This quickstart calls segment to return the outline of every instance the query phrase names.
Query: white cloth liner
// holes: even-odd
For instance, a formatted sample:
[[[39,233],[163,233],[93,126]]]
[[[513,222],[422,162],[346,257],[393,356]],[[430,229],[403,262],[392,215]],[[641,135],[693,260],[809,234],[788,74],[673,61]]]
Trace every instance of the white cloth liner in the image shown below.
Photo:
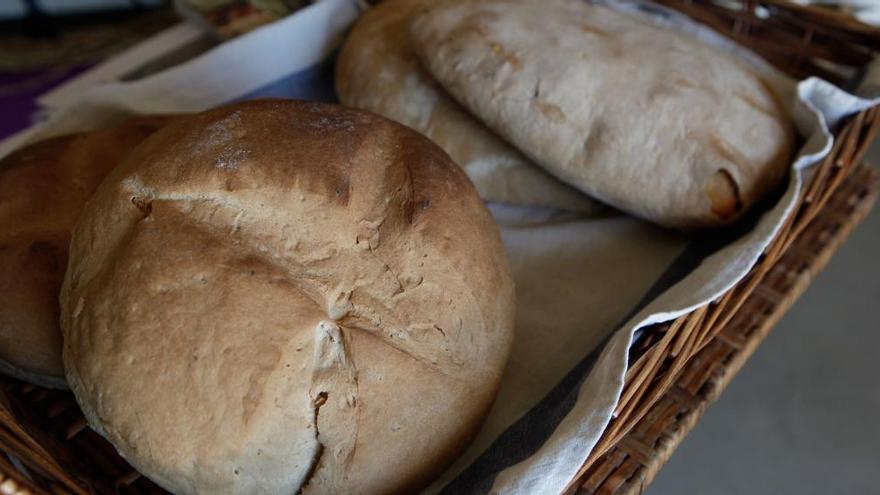
[[[817,78],[798,83],[794,115],[806,143],[794,163],[786,192],[763,215],[752,230],[703,260],[693,271],[634,313],[661,276],[686,249],[690,239],[622,215],[596,219],[574,218],[550,211],[490,205],[500,225],[518,289],[517,341],[495,405],[473,445],[425,492],[534,494],[560,492],[572,478],[607,425],[622,390],[629,348],[637,330],[653,323],[668,321],[709,302],[737,283],[748,272],[796,204],[803,179],[803,169],[825,156],[833,145],[830,130],[841,118],[880,102],[856,98]],[[331,55],[360,10],[354,0],[323,0],[285,19],[221,45],[186,63],[135,82],[110,82],[91,89],[75,101],[50,110],[45,121],[0,143],[0,157],[24,144],[48,137],[99,126],[131,114],[197,111],[259,93],[260,89],[319,65]],[[535,406],[543,402],[604,341],[585,378],[577,378],[571,392],[571,402],[559,417],[543,426],[547,435],[535,436],[541,425]],[[539,422],[527,428],[535,447],[509,457],[486,455],[530,413]],[[688,30],[709,41],[738,51],[742,50],[706,28],[652,5],[650,11],[670,27]],[[643,8],[642,2],[611,2],[616,7],[636,12]],[[754,62],[766,75],[774,74],[763,62]],[[772,76],[781,88],[788,84],[783,77]]]

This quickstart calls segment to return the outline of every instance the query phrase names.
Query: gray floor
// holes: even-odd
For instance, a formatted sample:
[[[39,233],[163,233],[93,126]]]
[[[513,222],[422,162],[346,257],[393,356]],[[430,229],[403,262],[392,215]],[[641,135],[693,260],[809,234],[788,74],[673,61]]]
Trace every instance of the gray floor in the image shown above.
[[[880,494],[880,330],[874,311],[880,311],[880,210],[878,206],[851,237],[809,289],[774,330],[677,451],[648,490],[646,495],[711,494]],[[873,147],[869,162],[880,165],[880,146]]]

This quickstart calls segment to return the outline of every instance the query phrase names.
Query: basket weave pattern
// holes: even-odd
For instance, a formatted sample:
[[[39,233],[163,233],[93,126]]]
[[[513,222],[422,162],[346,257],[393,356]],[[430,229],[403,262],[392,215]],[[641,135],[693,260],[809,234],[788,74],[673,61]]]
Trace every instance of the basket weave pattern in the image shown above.
[[[863,166],[830,199],[824,210],[770,269],[728,323],[694,355],[688,360],[673,383],[632,428],[600,456],[594,456],[587,469],[577,483],[579,494],[639,494],[654,477],[681,441],[694,426],[710,404],[714,402],[768,333],[794,302],[858,223],[869,212],[877,197],[878,176],[870,168]]]
[[[876,175],[868,168],[858,166],[869,143],[880,128],[880,110],[875,108],[850,118],[835,131],[836,145],[827,159],[811,171],[798,208],[746,279],[718,300],[672,322],[651,327],[632,354],[622,398],[612,422],[567,491],[602,494],[639,493],[718,394],[765,335],[867,211],[876,197]],[[0,494],[49,493],[162,493],[160,489],[129,466],[106,441],[88,428],[71,393],[43,389],[0,377],[0,448],[9,455],[0,456]],[[880,49],[880,33],[843,16],[822,9],[802,7],[780,0],[654,0],[689,15],[750,48],[793,77],[816,75],[840,83],[855,73]]]
[[[869,63],[880,49],[880,31],[861,23],[850,16],[820,7],[801,6],[788,0],[652,0],[657,3],[679,11],[761,55],[764,59],[793,77],[801,79],[811,76],[818,76],[836,84],[845,84],[862,67]]]
[[[768,259],[731,293],[709,306],[656,329],[638,351],[643,352],[627,376],[625,396],[644,390],[628,417],[621,414],[627,404],[618,407],[618,414],[583,468],[575,485],[582,494],[638,494],[650,482],[684,437],[695,425],[706,409],[719,395],[767,334],[806,288],[854,228],[870,210],[876,200],[878,187],[878,175],[871,167],[861,166],[828,200],[821,212],[774,261]],[[692,345],[687,354],[672,354],[676,348]],[[659,366],[659,371],[653,373],[644,371],[649,366]],[[705,325],[706,320],[720,322],[729,318],[727,322]]]

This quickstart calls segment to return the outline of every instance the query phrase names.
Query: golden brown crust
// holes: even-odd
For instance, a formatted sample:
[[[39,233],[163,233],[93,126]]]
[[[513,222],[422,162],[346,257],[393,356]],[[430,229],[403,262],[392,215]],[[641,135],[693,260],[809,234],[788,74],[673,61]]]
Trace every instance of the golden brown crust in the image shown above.
[[[494,397],[509,350],[513,323],[513,289],[497,229],[469,181],[441,150],[417,133],[377,116],[332,105],[278,100],[237,104],[201,114],[163,129],[136,149],[96,192],[73,235],[70,264],[61,296],[67,378],[92,426],[107,437],[136,468],[176,493],[376,493],[418,487],[450,461],[472,435]]]
[[[61,341],[58,325],[58,293],[67,263],[67,251],[71,229],[82,206],[109,170],[137,144],[161,126],[166,119],[159,117],[137,117],[116,127],[51,139],[28,146],[4,158],[0,163],[0,224],[4,227],[0,232],[0,361],[7,365],[4,369],[32,382],[43,376],[53,386],[62,386]]]

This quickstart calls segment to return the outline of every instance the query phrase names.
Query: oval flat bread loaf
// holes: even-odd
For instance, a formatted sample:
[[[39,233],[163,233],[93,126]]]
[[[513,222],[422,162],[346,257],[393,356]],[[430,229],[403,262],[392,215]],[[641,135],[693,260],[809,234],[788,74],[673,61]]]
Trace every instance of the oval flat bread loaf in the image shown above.
[[[427,68],[449,92],[489,126],[558,177],[606,203],[660,224],[685,229],[724,225],[736,219],[786,176],[794,135],[788,118],[768,84],[756,72],[732,55],[683,33],[661,28],[633,16],[579,0],[520,1],[488,0],[477,2],[446,2],[419,15],[411,29],[414,48]]]
[[[474,183],[481,197],[489,201],[523,205],[550,207],[571,211],[594,213],[605,210],[604,206],[549,174],[495,135],[446,94],[421,67],[409,44],[409,24],[415,13],[434,3],[428,0],[388,0],[369,10],[359,19],[341,52],[336,67],[336,87],[342,104],[373,111],[418,130],[436,142],[462,167]]]
[[[83,205],[107,173],[136,145],[164,124],[166,118],[152,117],[138,117],[116,127],[51,139],[28,146],[0,160],[0,291],[0,372],[44,386],[65,387],[61,358],[61,336],[58,324],[58,294],[66,266],[70,232]]]
[[[111,441],[133,466],[173,493],[399,493],[416,491],[449,463],[475,433],[495,395],[511,345],[514,310],[513,287],[496,225],[465,175],[441,149],[411,129],[372,114],[332,105],[280,100],[241,103],[203,113],[168,126],[140,145],[103,183],[84,211],[72,237],[69,266],[61,295],[64,360],[68,380],[91,426]]]

